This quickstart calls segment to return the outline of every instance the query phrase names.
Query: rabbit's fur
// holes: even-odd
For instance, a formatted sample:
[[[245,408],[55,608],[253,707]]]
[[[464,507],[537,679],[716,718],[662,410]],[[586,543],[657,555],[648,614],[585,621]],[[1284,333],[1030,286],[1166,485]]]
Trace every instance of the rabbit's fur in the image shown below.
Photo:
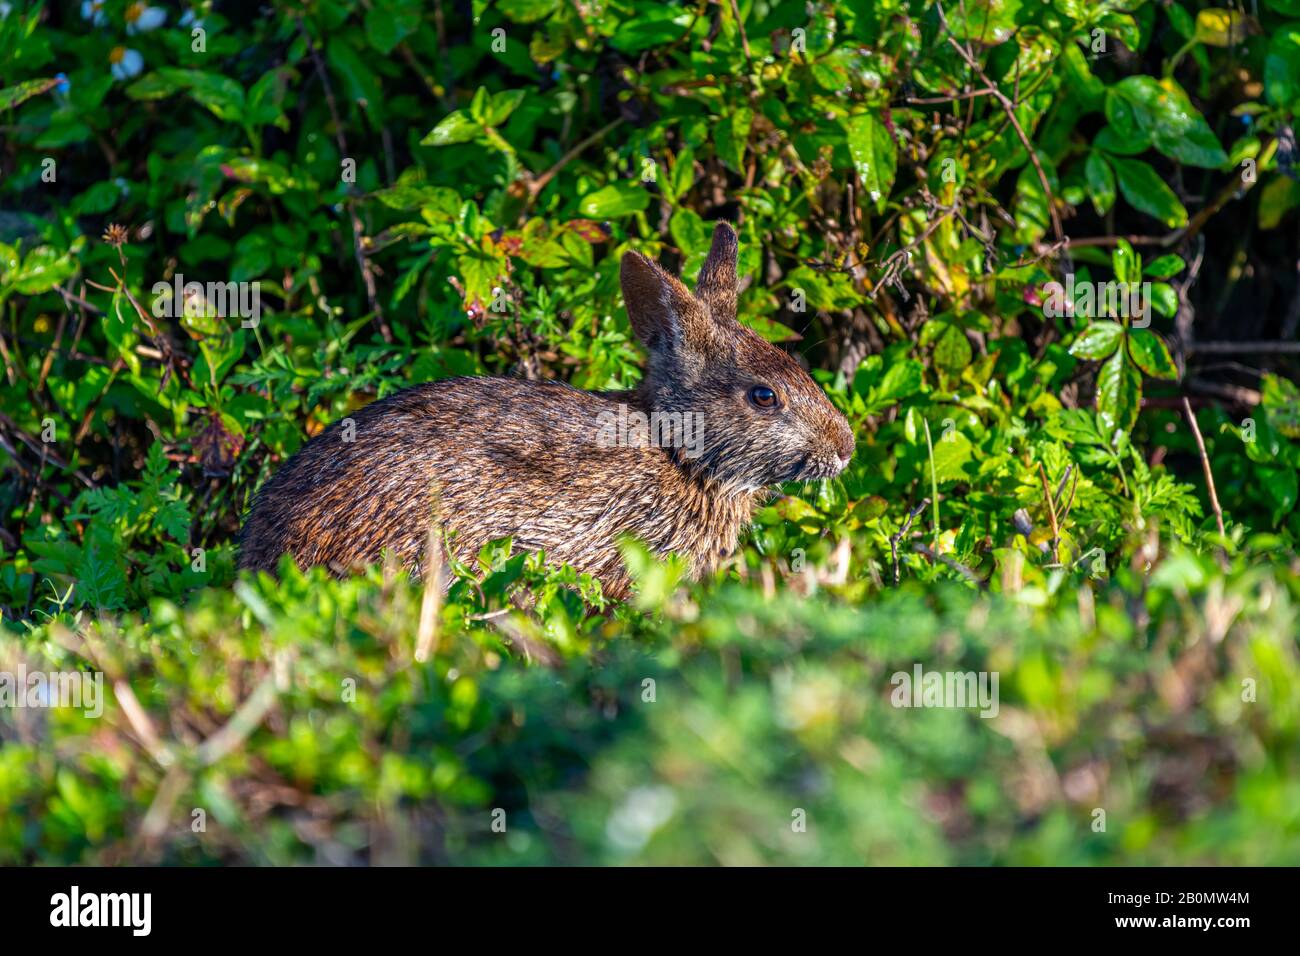
[[[240,567],[273,571],[282,553],[291,553],[300,566],[324,564],[338,572],[376,561],[384,548],[419,572],[434,511],[450,534],[449,545],[462,560],[471,560],[487,541],[510,536],[517,550],[544,550],[547,558],[595,575],[612,598],[626,597],[630,581],[616,546],[620,536],[630,533],[659,553],[679,552],[697,577],[733,551],[763,487],[781,482],[832,477],[845,468],[855,445],[850,425],[792,358],[736,321],[736,236],[729,225],[718,225],[694,295],[652,261],[630,251],[621,260],[621,287],[632,326],[649,355],[645,378],[635,391],[595,393],[552,382],[491,377],[455,378],[411,387],[354,412],[351,442],[337,422],[311,440],[260,490],[241,534]],[[634,430],[615,445],[601,426],[617,416],[633,412],[696,413],[703,429],[693,447],[660,447]],[[776,407],[760,408],[750,395],[754,386],[766,386],[777,395]]]

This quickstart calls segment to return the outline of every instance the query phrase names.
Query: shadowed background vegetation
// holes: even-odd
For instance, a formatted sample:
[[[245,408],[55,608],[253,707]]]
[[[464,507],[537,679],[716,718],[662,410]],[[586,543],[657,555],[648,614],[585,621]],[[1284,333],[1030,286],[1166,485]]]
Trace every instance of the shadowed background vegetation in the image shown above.
[[[515,0],[87,3],[9,1],[0,18],[0,669],[104,672],[105,713],[0,707],[0,863],[1300,863],[1300,586],[1297,178],[1293,114],[1300,101],[1300,0],[1211,3],[1097,0],[816,3]],[[591,580],[496,543],[439,600],[388,568],[343,582],[286,568],[281,580],[234,576],[234,538],[253,492],[306,438],[349,411],[410,384],[463,373],[559,378],[592,390],[634,385],[640,359],[618,291],[618,255],[635,248],[694,279],[718,218],[740,232],[741,320],[799,356],[854,425],[858,451],[841,478],[775,494],[729,566],[696,586],[628,544],[638,595],[613,606]],[[998,672],[1000,713],[893,707],[891,674],[924,669]],[[1151,321],[1046,308],[1048,282],[1149,282]],[[155,305],[174,280],[260,283],[260,321]]]

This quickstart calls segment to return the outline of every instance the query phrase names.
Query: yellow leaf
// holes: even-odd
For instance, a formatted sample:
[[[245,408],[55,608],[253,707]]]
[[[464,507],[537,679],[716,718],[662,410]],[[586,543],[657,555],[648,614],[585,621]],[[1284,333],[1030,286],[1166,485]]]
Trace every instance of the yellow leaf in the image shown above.
[[[1241,43],[1248,36],[1259,32],[1259,27],[1253,18],[1239,11],[1216,8],[1201,10],[1197,16],[1195,38],[1198,42],[1211,46],[1226,47]]]

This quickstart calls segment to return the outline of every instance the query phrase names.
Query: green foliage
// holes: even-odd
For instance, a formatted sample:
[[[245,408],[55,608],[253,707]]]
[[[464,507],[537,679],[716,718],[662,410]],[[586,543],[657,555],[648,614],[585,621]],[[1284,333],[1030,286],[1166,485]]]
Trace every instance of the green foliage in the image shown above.
[[[1300,104],[1300,3],[1266,0],[1245,12],[1200,2],[1081,0],[620,2],[315,0],[248,17],[203,0],[184,9],[107,0],[86,20],[78,1],[9,4],[0,20],[0,663],[104,671],[113,684],[104,718],[0,710],[0,861],[347,862],[408,858],[444,862],[1284,863],[1298,859],[1295,694],[1300,391],[1285,357],[1257,370],[1257,406],[1212,401],[1197,413],[1225,524],[1221,536],[1180,396],[1216,369],[1190,338],[1272,335],[1294,283],[1294,112]],[[516,373],[598,390],[634,386],[641,360],[618,289],[618,257],[634,248],[695,278],[718,218],[739,228],[742,322],[800,354],[856,430],[857,452],[840,479],[784,488],[760,509],[742,548],[710,581],[683,585],[681,565],[626,548],[640,588],[629,605],[611,605],[592,580],[497,542],[422,623],[419,587],[390,572],[342,582],[285,569],[283,581],[235,579],[234,538],[253,491],[309,437],[355,408],[411,384],[457,375]],[[891,708],[889,677],[921,661],[927,668],[999,672],[1002,714]],[[189,283],[258,283],[257,318],[188,296]],[[1146,289],[1142,320],[1098,290]],[[223,726],[238,732],[228,752],[206,745]],[[207,832],[190,830],[189,808],[207,808]],[[492,808],[507,811],[508,837],[490,830]],[[1093,808],[1106,807],[1111,829],[1092,832]],[[807,810],[808,833],[791,831],[792,809]]]
[[[986,597],[955,585],[908,587],[858,608],[822,595],[770,603],[739,582],[690,593],[641,580],[658,612],[621,608],[610,619],[583,617],[580,604],[552,603],[531,614],[482,603],[473,588],[453,589],[435,659],[414,664],[420,590],[380,576],[337,582],[318,572],[207,590],[186,608],[155,600],[146,619],[84,627],[79,638],[55,622],[20,639],[0,638],[0,662],[11,669],[24,654],[30,669],[92,666],[127,675],[161,742],[150,752],[114,688],[99,720],[68,710],[27,712],[0,752],[0,862],[112,862],[127,858],[174,863],[714,863],[927,864],[1293,863],[1300,854],[1297,782],[1300,727],[1297,584],[1241,559],[1225,575],[1211,558],[1179,548],[1159,555],[1153,573],[1125,567],[1091,591],[1069,576],[1021,563],[1022,580]],[[999,673],[999,713],[895,707],[895,674],[927,668]],[[200,739],[241,724],[238,711],[265,691],[273,703],[264,722],[219,758]],[[146,812],[172,821],[150,841],[131,843]],[[544,576],[521,566],[519,580],[545,590]],[[1096,807],[1106,810],[1105,832],[1093,831]],[[523,654],[542,655],[546,666],[524,667]]]

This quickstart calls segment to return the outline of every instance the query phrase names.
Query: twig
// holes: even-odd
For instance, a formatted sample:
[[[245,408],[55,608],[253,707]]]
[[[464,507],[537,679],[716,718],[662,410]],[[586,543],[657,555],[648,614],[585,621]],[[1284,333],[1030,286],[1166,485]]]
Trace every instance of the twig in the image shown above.
[[[956,210],[956,205],[949,207],[941,207],[937,210],[940,214],[928,222],[927,227],[922,233],[905,246],[897,250],[884,260],[882,272],[868,293],[874,299],[879,290],[895,281],[903,263],[909,261],[911,252],[923,244]],[[856,268],[858,262],[851,265]],[[844,269],[840,271],[852,271]]]
[[[1059,528],[1055,503],[1048,481],[1045,469],[1040,460],[1038,465],[1044,496],[1047,503],[1050,521],[1053,535],[1051,548],[1053,560],[1056,564],[1060,564],[1059,551]]]
[[[522,651],[529,664],[535,658],[541,663],[549,667],[559,666],[562,659],[550,646],[527,635],[513,619],[508,617],[498,620],[489,621],[489,626],[498,632],[506,643]]]
[[[742,49],[747,62],[752,62],[752,56],[745,29],[738,4],[738,0],[730,0],[730,4],[739,32],[742,43]]]
[[[171,766],[174,762],[174,758],[162,741],[147,714],[125,678],[119,678],[113,681],[114,693],[125,716],[146,750],[155,763],[164,768]]]
[[[913,509],[907,515],[899,531],[890,537],[890,544],[894,575],[894,586],[898,586],[901,580],[900,561],[897,551],[897,546],[899,542],[908,532],[914,520],[930,504],[930,498],[925,498]]]
[[[1235,404],[1249,406],[1256,406],[1262,403],[1262,393],[1256,389],[1225,383],[1212,382],[1192,377],[1185,381],[1186,387],[1191,390],[1218,397]]]
[[[365,252],[364,238],[364,228],[356,212],[353,199],[350,195],[344,203],[349,215],[353,238],[353,253],[361,274],[370,310],[374,315],[382,337],[386,343],[392,343],[393,337],[378,300],[373,268]],[[335,126],[335,137],[342,157],[347,158],[349,154],[342,122],[325,65],[303,22],[299,20],[298,25],[321,81],[327,105]]]
[[[976,572],[966,565],[946,555],[938,554],[921,542],[913,542],[913,551],[927,557],[933,562],[938,561],[956,571],[983,590],[988,589],[988,582],[984,579],[980,578]]]
[[[990,88],[982,88],[938,97],[929,97],[921,98],[909,97],[905,102],[910,105],[940,105],[961,100],[972,99],[987,95],[992,95],[994,91]]]
[[[939,551],[939,529],[940,523],[938,490],[937,485],[937,473],[934,461],[933,445],[927,418],[922,418],[927,444],[931,481],[933,507],[934,511],[933,518],[934,551]]]
[[[951,35],[951,29],[940,3],[935,8],[945,31],[950,32],[947,41],[978,76],[1001,106],[1026,150],[1030,161],[1035,169],[1044,193],[1056,240],[1064,242],[1064,235],[1060,219],[1055,204],[1055,197],[1044,169],[1030,140],[1015,114],[1016,106],[987,75],[972,54]]]
[[[506,607],[494,611],[477,614],[469,615],[465,618],[466,620],[480,622],[489,621],[506,615],[517,609],[513,607]]]
[[[6,429],[26,445],[35,453],[59,468],[70,472],[88,488],[96,487],[94,482],[79,469],[75,469],[64,459],[50,448],[48,444],[38,441],[22,429],[7,415],[0,413],[0,428]]]
[[[1066,486],[1074,469],[1074,463],[1070,462],[1064,472],[1061,480],[1058,484],[1056,491],[1052,498],[1059,503]]]
[[[278,694],[276,685],[277,677],[274,669],[265,677],[254,691],[243,703],[227,723],[198,747],[196,757],[201,765],[210,766],[239,747],[252,733],[275,704]]]
[[[55,357],[61,345],[69,314],[69,310],[65,309],[61,314],[53,341],[43,360],[39,373],[35,391],[40,392],[44,387]]]
[[[1072,508],[1074,502],[1079,481],[1079,471],[1074,471],[1074,479],[1070,487],[1069,497],[1065,502],[1063,507],[1058,508],[1058,517],[1060,522],[1064,523],[1068,516]],[[1060,496],[1058,489],[1058,501]],[[1064,484],[1064,478],[1062,484]]]
[[[562,156],[554,165],[539,176],[529,181],[527,185],[530,200],[535,198],[545,187],[565,166],[579,155],[588,147],[598,141],[623,122],[621,116],[581,141]]]
[[[1211,341],[1207,342],[1195,341],[1187,345],[1188,353],[1211,354],[1289,354],[1300,353],[1300,342],[1290,341],[1269,341],[1264,340],[1239,342],[1223,341]]]
[[[162,837],[166,831],[172,810],[190,782],[190,774],[180,765],[175,765],[168,770],[155,793],[154,798],[141,824],[141,836],[145,842],[153,842]]]
[[[1183,396],[1184,411],[1193,433],[1199,452],[1208,490],[1210,501],[1216,520],[1218,531],[1221,536],[1226,537],[1226,531],[1222,513],[1206,448],[1196,417],[1186,396]]]
[[[15,364],[8,349],[2,330],[0,330],[0,360],[3,360],[6,374],[11,386],[16,386],[17,380],[15,368]]]

